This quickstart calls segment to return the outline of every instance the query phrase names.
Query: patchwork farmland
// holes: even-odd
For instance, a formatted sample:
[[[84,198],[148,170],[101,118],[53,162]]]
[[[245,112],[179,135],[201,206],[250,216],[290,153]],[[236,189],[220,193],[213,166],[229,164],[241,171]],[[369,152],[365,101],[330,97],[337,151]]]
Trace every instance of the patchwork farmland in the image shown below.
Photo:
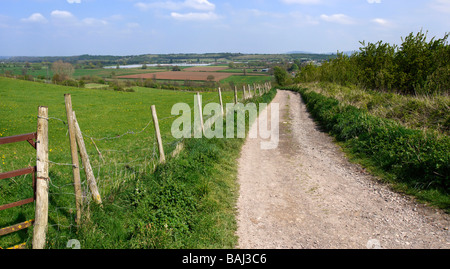
[[[186,68],[181,71],[176,71],[154,72],[134,74],[127,75],[117,76],[117,78],[122,79],[142,79],[165,80],[192,81],[204,81],[219,82],[223,80],[228,79],[232,76],[256,76],[267,75],[265,74],[254,74],[248,75],[244,73],[230,72],[225,72],[230,68],[226,66],[195,66]]]
[[[198,72],[213,72],[225,70],[229,69],[229,67],[225,66],[196,66],[192,67],[189,67],[184,69],[185,71]]]
[[[165,72],[151,73],[131,75],[121,76],[117,77],[120,79],[146,79],[169,80],[183,80],[204,81],[213,81],[218,82],[221,80],[228,78],[233,75],[237,73],[202,72],[182,71],[169,71]]]

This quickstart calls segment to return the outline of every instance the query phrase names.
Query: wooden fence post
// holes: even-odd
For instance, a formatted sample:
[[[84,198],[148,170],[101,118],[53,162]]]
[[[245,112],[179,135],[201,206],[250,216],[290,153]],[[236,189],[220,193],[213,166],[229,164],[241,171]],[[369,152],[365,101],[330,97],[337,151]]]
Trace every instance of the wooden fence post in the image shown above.
[[[162,140],[160,132],[159,124],[155,105],[152,105],[151,107],[153,119],[157,141],[160,155],[160,163],[165,163],[165,155]]]
[[[220,87],[218,88],[219,98],[221,108],[221,112],[223,116],[224,114],[224,110],[222,96],[221,92],[221,88]]]
[[[237,91],[237,87],[235,86],[234,90],[235,100],[235,104],[239,103],[238,102]]]
[[[38,112],[37,137],[36,149],[37,153],[36,172],[37,176],[36,185],[36,195],[35,218],[33,233],[33,240],[32,245],[33,249],[43,249],[45,246],[46,238],[46,234],[48,226],[48,190],[49,186],[48,143],[48,107],[39,107]]]
[[[243,86],[243,100],[246,100],[247,97],[246,96],[245,86]]]
[[[71,150],[73,169],[74,184],[76,204],[77,215],[76,216],[76,221],[78,224],[81,218],[82,198],[81,183],[79,166],[79,162],[77,146],[75,131],[75,126],[73,116],[72,103],[70,94],[65,94],[65,100],[67,119],[68,123],[69,135]]]
[[[100,196],[91,164],[90,163],[89,156],[88,156],[85,144],[79,124],[76,117],[75,111],[73,111],[73,117],[75,125],[76,137],[82,161],[86,176],[86,179],[90,188],[92,196],[94,200],[97,204],[102,204],[101,196]]]
[[[204,124],[203,115],[202,102],[200,94],[197,91],[197,98],[198,108],[200,119],[201,129],[202,135],[203,137],[204,131]]]

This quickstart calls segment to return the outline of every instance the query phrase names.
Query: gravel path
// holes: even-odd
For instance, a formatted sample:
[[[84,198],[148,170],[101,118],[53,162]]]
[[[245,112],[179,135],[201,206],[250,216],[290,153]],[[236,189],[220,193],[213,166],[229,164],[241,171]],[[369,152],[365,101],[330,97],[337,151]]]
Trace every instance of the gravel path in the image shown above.
[[[243,148],[239,162],[239,172],[240,196],[238,200],[238,232],[240,249],[357,249],[374,248],[397,249],[450,249],[449,216],[437,210],[418,204],[409,198],[391,191],[388,187],[378,182],[357,165],[349,163],[339,148],[327,134],[321,132],[308,113],[299,94],[287,91],[278,91],[273,103],[279,103],[280,111],[280,145],[274,150],[262,150],[260,146],[261,140],[248,138]],[[258,124],[253,124],[252,128],[256,128]]]

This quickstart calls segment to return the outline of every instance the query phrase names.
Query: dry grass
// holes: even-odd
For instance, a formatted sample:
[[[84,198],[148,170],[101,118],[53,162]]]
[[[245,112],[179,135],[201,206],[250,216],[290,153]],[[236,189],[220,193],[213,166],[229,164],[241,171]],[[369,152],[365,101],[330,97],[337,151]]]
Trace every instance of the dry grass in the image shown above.
[[[392,93],[384,93],[376,91],[365,90],[354,86],[345,86],[329,83],[303,83],[302,86],[326,96],[335,98],[345,105],[351,105],[367,111],[376,116],[396,120],[404,126],[408,128],[427,130],[433,130],[445,135],[449,135],[450,131],[450,96],[445,95],[413,96],[409,96]]]

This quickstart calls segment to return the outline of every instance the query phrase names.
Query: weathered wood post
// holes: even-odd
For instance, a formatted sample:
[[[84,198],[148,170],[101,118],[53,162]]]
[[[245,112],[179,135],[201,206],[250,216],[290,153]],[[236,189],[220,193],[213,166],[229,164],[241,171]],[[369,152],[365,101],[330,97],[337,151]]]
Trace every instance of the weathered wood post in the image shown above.
[[[36,174],[37,174],[36,186],[35,219],[33,233],[33,240],[32,245],[33,249],[43,249],[45,246],[47,229],[48,227],[48,195],[49,181],[48,148],[48,108],[40,106],[38,110],[37,137],[36,149],[37,151]]]
[[[237,87],[235,86],[234,90],[235,100],[235,104],[239,103],[238,102],[237,91]]]
[[[198,108],[200,120],[202,136],[203,136],[204,132],[204,124],[202,106],[202,102],[201,98],[200,93],[197,92],[197,98]]]
[[[160,163],[165,163],[165,155],[162,140],[160,132],[159,124],[155,105],[152,105],[151,107],[153,119],[157,141],[160,155]]]
[[[78,153],[77,146],[75,131],[75,125],[73,117],[72,103],[70,94],[65,94],[65,100],[66,110],[68,125],[70,145],[71,149],[71,153],[73,168],[73,175],[75,194],[77,215],[76,216],[76,221],[78,224],[81,218],[82,198],[81,183],[80,174]]]
[[[96,181],[86,148],[85,144],[79,124],[76,117],[75,111],[73,111],[73,117],[75,125],[76,137],[82,161],[86,176],[86,179],[90,188],[92,196],[94,200],[97,204],[102,204],[102,200],[99,192],[98,189]]]
[[[221,88],[219,86],[218,90],[219,98],[221,108],[221,112],[223,116],[224,114],[224,110],[222,96],[221,92]]]
[[[246,96],[245,85],[243,87],[243,99],[244,101],[248,98]]]

